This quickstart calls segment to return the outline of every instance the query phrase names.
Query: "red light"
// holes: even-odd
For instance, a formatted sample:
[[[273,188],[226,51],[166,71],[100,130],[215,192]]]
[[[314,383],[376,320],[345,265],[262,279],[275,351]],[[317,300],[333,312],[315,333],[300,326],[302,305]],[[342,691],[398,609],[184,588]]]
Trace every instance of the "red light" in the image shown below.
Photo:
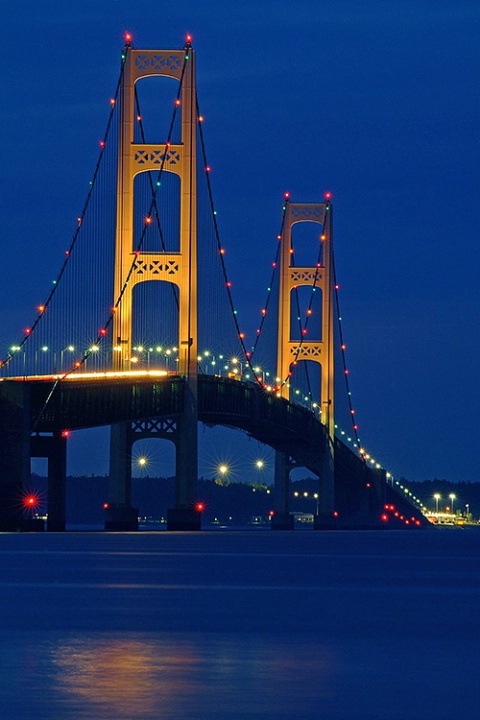
[[[333,515],[336,519],[338,516],[338,511],[334,511],[333,514]]]
[[[205,507],[204,503],[202,502],[197,502],[195,506],[195,508],[196,512],[201,513],[204,511]]]
[[[383,522],[387,522],[388,520],[388,515],[385,513],[381,515],[381,519]]]
[[[124,37],[125,44],[129,46],[131,44],[133,37],[131,33],[129,32],[125,32]]]
[[[103,505],[103,509],[106,509],[104,510],[108,509],[109,505],[106,501]]]
[[[37,496],[33,494],[29,494],[24,497],[23,502],[23,506],[26,508],[32,509],[36,508],[39,502],[38,498]]]
[[[289,192],[285,192],[284,195],[285,200],[288,200],[290,198],[290,194]]]
[[[268,513],[269,517],[272,518],[274,516],[275,512],[274,510],[270,510]]]
[[[371,484],[367,482],[366,485],[367,488],[370,488],[371,486]]]
[[[189,46],[191,44],[192,40],[192,35],[189,33],[187,33],[186,36],[186,42]]]
[[[70,437],[70,433],[71,434],[69,430],[64,430],[61,432],[61,436],[62,438],[66,438]]]
[[[145,224],[149,225],[150,224],[152,223],[152,218],[149,216],[148,215],[145,219]]]
[[[100,330],[100,334],[101,336],[105,336],[107,333],[107,332],[106,328],[101,328]]]
[[[324,193],[324,199],[328,201],[329,200],[331,199],[332,195],[333,194],[329,191],[328,191]]]

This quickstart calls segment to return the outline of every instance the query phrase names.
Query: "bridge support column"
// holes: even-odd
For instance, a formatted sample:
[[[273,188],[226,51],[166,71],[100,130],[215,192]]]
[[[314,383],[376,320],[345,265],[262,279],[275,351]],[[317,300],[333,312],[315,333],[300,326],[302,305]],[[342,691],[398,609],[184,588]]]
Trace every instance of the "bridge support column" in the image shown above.
[[[320,478],[319,495],[319,513],[314,518],[314,530],[332,529],[338,526],[338,521],[334,505],[335,497],[334,486],[334,449],[332,439],[327,433],[325,440],[325,450],[322,456],[322,470]]]
[[[66,445],[67,441],[65,437],[55,436],[51,440],[51,452],[48,459],[48,481],[47,530],[57,532],[65,531],[66,521],[66,464],[67,458]]]
[[[31,457],[45,457],[48,461],[47,494],[47,532],[65,532],[66,520],[66,475],[67,453],[67,438],[62,436],[60,432],[52,435],[35,435],[30,438],[30,449]]]
[[[30,424],[31,420],[30,401],[30,386],[26,383],[9,383],[5,382],[0,392],[0,439],[1,443],[0,462],[0,532],[15,532],[40,529],[40,524],[34,520],[25,516],[25,509],[23,503],[26,488],[30,479]]]
[[[22,432],[15,428],[1,428],[1,441],[2,451],[0,455],[0,532],[22,531],[23,527],[23,509],[22,500],[24,483],[23,478],[23,451],[24,441]]]
[[[176,531],[197,531],[201,529],[201,513],[196,510],[196,494],[198,470],[198,418],[196,394],[196,387],[193,391],[189,384],[186,384],[185,409],[178,421],[177,427],[176,454],[176,468],[175,507],[167,510],[167,530]]]
[[[289,490],[290,486],[289,479],[291,466],[289,462],[287,453],[276,450],[275,455],[274,484],[274,513],[271,519],[271,530],[294,530],[294,518],[289,511]]]
[[[105,530],[118,531],[138,531],[138,509],[132,507],[131,496],[131,444],[129,423],[123,422],[111,426],[110,445],[109,501],[105,513]]]

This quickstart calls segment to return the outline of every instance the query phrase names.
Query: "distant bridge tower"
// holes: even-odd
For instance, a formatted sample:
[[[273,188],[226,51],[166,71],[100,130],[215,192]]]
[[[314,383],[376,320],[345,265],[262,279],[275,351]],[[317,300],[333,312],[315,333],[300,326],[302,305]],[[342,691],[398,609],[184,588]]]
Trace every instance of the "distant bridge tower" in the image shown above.
[[[315,520],[319,526],[330,523],[333,518],[334,506],[334,467],[333,463],[334,445],[334,312],[333,261],[332,248],[333,212],[328,192],[324,203],[293,203],[286,200],[285,211],[281,240],[277,367],[277,376],[280,380],[280,395],[286,399],[290,399],[290,376],[296,363],[300,361],[314,361],[320,365],[321,382],[318,405],[321,409],[320,419],[325,428],[325,446],[318,451],[322,454],[322,471],[320,479],[319,517]],[[291,340],[292,291],[301,286],[309,286],[322,292],[320,340]],[[297,267],[293,265],[292,227],[301,222],[318,223],[321,227],[320,241],[323,247],[322,260],[318,267]],[[288,507],[290,462],[287,453],[277,451],[275,463],[275,492],[278,527],[287,527],[292,523]]]
[[[197,110],[195,70],[195,54],[188,40],[184,50],[137,50],[126,45],[121,91],[117,194],[117,218],[114,291],[115,302],[121,297],[113,319],[113,349],[114,367],[119,370],[131,370],[133,310],[133,293],[135,285],[148,281],[167,281],[177,286],[179,295],[179,352],[178,373],[187,379],[185,411],[182,417],[175,420],[175,432],[170,421],[168,438],[176,445],[176,502],[168,521],[170,529],[192,527],[197,477],[197,207],[196,180],[196,144]],[[138,173],[160,170],[177,174],[180,179],[180,207],[179,252],[135,250],[134,225],[134,179]],[[149,76],[166,76],[180,81],[181,143],[134,144],[135,100],[135,83]],[[130,501],[131,467],[131,446],[140,436],[124,424],[112,426],[110,457],[110,503],[106,524],[110,528],[130,527],[136,523],[136,512]],[[152,425],[151,432],[147,421],[142,430],[141,437],[159,437],[157,421]]]

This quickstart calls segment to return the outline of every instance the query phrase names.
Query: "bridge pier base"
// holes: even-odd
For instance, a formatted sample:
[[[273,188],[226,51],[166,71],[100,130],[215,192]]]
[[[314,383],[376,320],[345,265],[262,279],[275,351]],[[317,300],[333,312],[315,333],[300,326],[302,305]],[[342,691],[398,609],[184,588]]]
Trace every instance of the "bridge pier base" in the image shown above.
[[[294,518],[289,511],[289,502],[290,478],[291,463],[288,455],[285,451],[276,450],[275,455],[273,495],[274,493],[274,513],[271,518],[271,530],[294,530]]]
[[[66,525],[66,475],[67,453],[67,439],[58,433],[49,436],[41,435],[33,435],[30,440],[30,451],[31,457],[46,457],[48,461],[47,497],[47,532],[64,532]]]
[[[334,530],[339,529],[339,525],[338,518],[332,514],[320,514],[314,516],[314,521],[313,530]]]
[[[294,530],[294,515],[287,513],[275,513],[271,518],[271,530],[285,530],[289,531]]]
[[[131,468],[131,435],[130,422],[122,422],[111,425],[110,444],[109,502],[105,510],[105,531],[138,531],[138,509],[132,507],[131,496],[132,473]]]
[[[138,531],[138,509],[126,506],[110,505],[105,509],[105,531]]]
[[[167,511],[167,531],[201,531],[201,514],[194,509],[188,508],[169,508]]]

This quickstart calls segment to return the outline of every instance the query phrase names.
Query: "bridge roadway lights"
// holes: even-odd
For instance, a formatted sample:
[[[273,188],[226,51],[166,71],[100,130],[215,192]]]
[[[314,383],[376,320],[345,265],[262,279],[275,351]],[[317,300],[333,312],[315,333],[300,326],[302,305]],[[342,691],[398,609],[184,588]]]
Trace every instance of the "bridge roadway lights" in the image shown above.
[[[138,531],[138,508],[110,505],[105,510],[105,531]]]
[[[201,531],[201,513],[194,509],[188,508],[169,508],[167,511],[167,531]]]
[[[270,523],[272,530],[294,530],[294,515],[287,513],[283,513],[277,512],[272,515]]]

